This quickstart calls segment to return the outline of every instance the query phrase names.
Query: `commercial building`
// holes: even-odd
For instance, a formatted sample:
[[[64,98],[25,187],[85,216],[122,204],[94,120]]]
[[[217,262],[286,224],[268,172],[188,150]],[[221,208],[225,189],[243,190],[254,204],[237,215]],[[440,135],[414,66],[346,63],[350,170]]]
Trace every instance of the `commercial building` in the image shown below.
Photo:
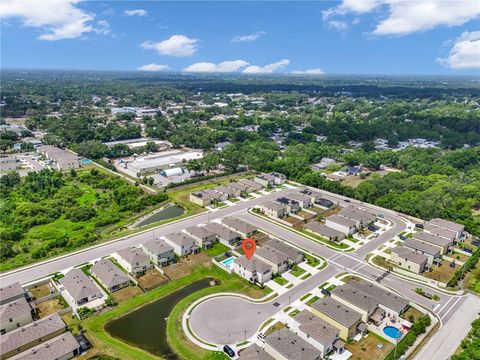
[[[101,259],[91,267],[90,271],[106,289],[110,292],[114,292],[130,285],[130,279],[109,259]]]
[[[356,226],[356,222],[355,221],[343,216],[338,214],[333,214],[335,215],[331,215],[325,219],[325,225],[330,228],[334,229],[345,234],[351,234],[355,233],[357,228]]]
[[[58,170],[62,170],[75,169],[80,167],[80,161],[78,156],[74,153],[70,151],[61,149],[54,146],[48,145],[42,145],[35,150],[40,154],[44,155],[46,158],[55,163],[55,168]]]
[[[175,258],[174,252],[174,248],[166,243],[166,242],[160,239],[153,239],[147,241],[140,246],[144,252],[149,258],[151,262],[158,266],[166,266],[171,261]]]
[[[390,260],[399,267],[413,272],[417,274],[424,272],[428,265],[428,257],[424,255],[402,246],[397,246],[391,250],[391,256]]]
[[[148,256],[140,249],[136,247],[129,247],[118,251],[114,256],[120,265],[130,273],[136,276],[142,276],[146,271],[152,267]]]
[[[346,234],[333,228],[327,226],[315,220],[314,220],[304,225],[304,229],[316,235],[319,235],[329,240],[338,242],[344,239]]]
[[[196,243],[195,239],[182,232],[175,232],[164,235],[166,243],[172,246],[175,254],[181,257],[187,255],[191,253],[196,253],[201,249]]]
[[[186,151],[178,150],[173,150],[171,151],[159,152],[152,155],[127,159],[119,164],[134,174],[140,175],[157,172],[171,168],[180,167],[178,166],[184,165],[189,161],[196,159],[200,159],[204,156],[202,152],[190,150]]]

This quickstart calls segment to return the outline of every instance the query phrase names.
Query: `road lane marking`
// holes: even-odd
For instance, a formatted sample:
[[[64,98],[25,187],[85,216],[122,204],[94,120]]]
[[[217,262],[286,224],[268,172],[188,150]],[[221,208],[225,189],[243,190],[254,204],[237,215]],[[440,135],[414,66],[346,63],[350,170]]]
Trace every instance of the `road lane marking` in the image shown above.
[[[441,318],[443,320],[448,314],[455,306],[462,298],[463,297],[458,297],[458,298],[452,305],[448,310]]]
[[[453,295],[442,307],[438,312],[439,313],[443,311],[443,310],[451,301],[452,300],[454,299]]]

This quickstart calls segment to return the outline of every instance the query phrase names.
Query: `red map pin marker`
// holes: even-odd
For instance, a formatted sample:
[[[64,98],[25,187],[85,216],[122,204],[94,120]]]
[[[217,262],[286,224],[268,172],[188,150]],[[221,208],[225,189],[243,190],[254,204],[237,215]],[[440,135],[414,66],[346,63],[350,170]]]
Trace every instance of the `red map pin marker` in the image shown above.
[[[241,246],[247,258],[247,260],[250,260],[254,253],[256,248],[256,244],[254,240],[250,238],[245,238],[247,239],[244,239]]]

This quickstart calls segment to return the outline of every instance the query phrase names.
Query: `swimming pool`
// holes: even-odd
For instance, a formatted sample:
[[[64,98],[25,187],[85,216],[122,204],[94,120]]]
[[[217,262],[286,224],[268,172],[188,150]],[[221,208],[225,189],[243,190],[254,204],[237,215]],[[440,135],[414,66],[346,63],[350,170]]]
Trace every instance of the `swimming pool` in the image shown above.
[[[392,326],[388,326],[383,329],[383,331],[384,333],[391,338],[396,339],[397,339],[401,338],[403,334],[402,333],[400,330]]]
[[[232,268],[233,267],[233,263],[235,259],[233,256],[231,257],[226,259],[221,262],[224,265],[229,268]]]

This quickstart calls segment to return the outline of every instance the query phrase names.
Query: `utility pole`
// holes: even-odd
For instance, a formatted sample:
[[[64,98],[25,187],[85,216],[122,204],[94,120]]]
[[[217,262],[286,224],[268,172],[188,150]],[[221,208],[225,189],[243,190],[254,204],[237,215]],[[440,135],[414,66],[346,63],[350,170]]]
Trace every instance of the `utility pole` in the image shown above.
[[[291,304],[291,296],[288,297],[289,301],[289,308]]]

